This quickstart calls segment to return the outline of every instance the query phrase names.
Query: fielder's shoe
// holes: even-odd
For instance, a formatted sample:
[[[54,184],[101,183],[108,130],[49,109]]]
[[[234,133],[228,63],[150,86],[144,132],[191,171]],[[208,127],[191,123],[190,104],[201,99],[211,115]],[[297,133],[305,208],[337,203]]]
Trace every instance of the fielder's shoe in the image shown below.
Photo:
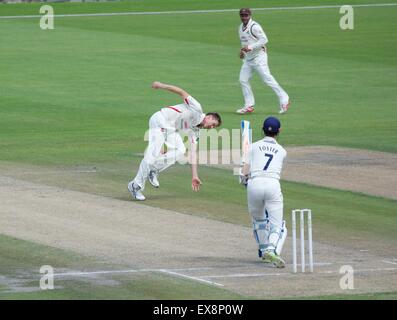
[[[128,189],[134,199],[140,201],[144,201],[145,199],[145,198],[140,189],[141,189],[139,186],[134,183],[134,181],[130,181],[128,184]]]
[[[263,261],[266,263],[270,263],[274,265],[275,267],[280,268],[284,268],[285,266],[285,261],[273,251],[265,251],[262,256]]]
[[[280,105],[280,109],[279,114],[282,114],[287,112],[290,105],[290,101],[289,100],[287,104],[284,104]]]
[[[161,185],[159,185],[158,176],[158,172],[157,172],[153,170],[152,169],[149,173],[148,179],[152,186],[156,188],[157,188]]]
[[[235,111],[239,114],[243,114],[250,113],[254,112],[254,107],[252,106],[247,106],[249,107],[244,107]]]

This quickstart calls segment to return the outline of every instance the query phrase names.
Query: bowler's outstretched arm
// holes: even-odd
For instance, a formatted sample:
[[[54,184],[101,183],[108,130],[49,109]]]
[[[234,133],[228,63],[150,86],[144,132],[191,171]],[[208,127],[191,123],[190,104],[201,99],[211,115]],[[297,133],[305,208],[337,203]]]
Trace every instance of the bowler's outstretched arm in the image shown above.
[[[182,89],[176,86],[163,83],[159,82],[160,81],[156,81],[152,83],[152,88],[157,89],[163,89],[179,95],[184,99],[186,99],[186,98],[191,95]]]

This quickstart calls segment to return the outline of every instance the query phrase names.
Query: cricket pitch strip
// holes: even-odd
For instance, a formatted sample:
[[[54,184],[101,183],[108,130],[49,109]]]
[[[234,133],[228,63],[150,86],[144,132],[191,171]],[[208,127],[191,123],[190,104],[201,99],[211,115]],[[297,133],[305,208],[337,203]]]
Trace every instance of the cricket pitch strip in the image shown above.
[[[8,177],[0,177],[0,233],[22,239],[71,251],[85,255],[127,266],[125,270],[62,271],[55,275],[64,279],[95,276],[103,279],[116,273],[157,272],[219,287],[254,298],[267,298],[312,296],[334,294],[396,291],[397,278],[397,256],[383,256],[373,250],[337,247],[331,243],[322,243],[313,238],[314,264],[314,272],[292,274],[291,238],[287,239],[283,252],[288,266],[284,269],[276,269],[262,263],[258,258],[256,245],[250,228],[147,206],[131,201],[125,201],[33,183]],[[340,285],[341,278],[340,267],[350,265],[354,271],[354,290],[343,290]]]

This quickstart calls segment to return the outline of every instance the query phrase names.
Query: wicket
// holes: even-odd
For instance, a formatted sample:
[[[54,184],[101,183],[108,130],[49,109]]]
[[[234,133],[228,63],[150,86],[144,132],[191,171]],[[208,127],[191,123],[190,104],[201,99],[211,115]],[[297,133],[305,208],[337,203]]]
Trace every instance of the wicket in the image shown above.
[[[312,220],[311,209],[293,209],[292,212],[292,242],[293,264],[293,272],[297,274],[297,250],[296,245],[297,247],[296,234],[296,213],[300,213],[300,244],[301,266],[301,272],[305,272],[306,263],[305,262],[305,228],[305,212],[307,215],[308,243],[309,259],[309,266],[310,272],[313,272],[313,257],[312,234]]]

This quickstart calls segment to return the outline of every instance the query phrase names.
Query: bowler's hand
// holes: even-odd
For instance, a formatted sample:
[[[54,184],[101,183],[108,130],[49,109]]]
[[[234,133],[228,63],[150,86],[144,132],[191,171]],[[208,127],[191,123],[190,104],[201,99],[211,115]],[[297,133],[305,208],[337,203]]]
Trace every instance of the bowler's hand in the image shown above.
[[[152,88],[154,89],[158,89],[162,88],[163,83],[162,85],[162,83],[158,81],[154,81],[152,84]]]
[[[239,55],[240,59],[243,59],[245,55],[245,54],[244,50],[243,52],[241,48]]]
[[[197,177],[193,177],[192,180],[192,190],[196,192],[198,192],[200,188],[201,183],[202,184],[201,180]]]

